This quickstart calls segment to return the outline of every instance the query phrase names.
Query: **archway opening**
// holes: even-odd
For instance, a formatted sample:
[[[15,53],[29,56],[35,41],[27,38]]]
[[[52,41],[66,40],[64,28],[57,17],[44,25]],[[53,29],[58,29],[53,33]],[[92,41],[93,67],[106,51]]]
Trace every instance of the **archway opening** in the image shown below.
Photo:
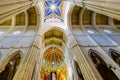
[[[81,70],[79,66],[77,61],[74,61],[74,62],[76,69],[78,75],[80,80],[84,80],[83,76],[81,72]]]
[[[66,64],[64,60],[65,56],[64,58],[64,54],[59,48],[55,47],[52,47],[48,49],[44,52],[44,58],[41,71],[41,80],[67,80],[67,71]]]
[[[63,31],[59,30],[55,28],[52,29],[44,33],[43,45],[44,49],[43,54],[43,60],[42,62],[40,74],[41,80],[67,80],[67,68],[65,60],[65,47],[66,37]]]
[[[111,50],[111,55],[113,60],[120,66],[120,54],[116,53],[118,52],[112,51]]]
[[[109,69],[103,59],[94,52],[93,51],[90,53],[90,57],[95,65],[96,68],[104,80],[119,80],[117,77],[113,72],[109,66]]]
[[[13,78],[16,72],[20,62],[21,58],[20,54],[17,54],[13,56],[9,61],[5,68],[5,70],[0,73],[0,80],[13,80]]]

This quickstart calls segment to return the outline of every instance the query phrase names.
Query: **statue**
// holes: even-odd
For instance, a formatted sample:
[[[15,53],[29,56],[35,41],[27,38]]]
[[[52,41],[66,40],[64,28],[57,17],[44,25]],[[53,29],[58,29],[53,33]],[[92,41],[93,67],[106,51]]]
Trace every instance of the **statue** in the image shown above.
[[[57,80],[56,77],[55,73],[53,71],[52,76],[52,80]]]

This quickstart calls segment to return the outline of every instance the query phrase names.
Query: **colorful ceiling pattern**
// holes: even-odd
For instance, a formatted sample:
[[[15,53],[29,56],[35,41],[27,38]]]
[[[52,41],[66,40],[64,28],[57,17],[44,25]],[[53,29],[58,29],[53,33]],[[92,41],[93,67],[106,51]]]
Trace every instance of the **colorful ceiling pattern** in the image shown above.
[[[62,51],[60,49],[56,48],[50,48],[52,49],[47,49],[44,53],[44,58],[47,62],[51,64],[52,63],[60,63],[58,62],[63,61],[64,55]]]
[[[63,22],[63,1],[61,0],[45,0],[45,4],[44,2],[45,8],[45,17],[44,22],[46,22],[50,21],[51,18],[52,22],[54,18],[54,21],[57,21]],[[57,19],[58,20],[56,20],[56,19]]]

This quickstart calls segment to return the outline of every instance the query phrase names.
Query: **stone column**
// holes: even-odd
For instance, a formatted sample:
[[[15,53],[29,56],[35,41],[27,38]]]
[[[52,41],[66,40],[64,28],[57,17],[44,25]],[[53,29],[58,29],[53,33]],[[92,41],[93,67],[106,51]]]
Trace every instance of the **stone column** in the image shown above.
[[[11,26],[12,28],[16,26],[16,16],[14,16],[13,15],[12,20]]]
[[[30,0],[1,0],[0,3],[0,23],[1,23],[14,16],[26,10],[32,6],[34,6],[37,2],[38,0],[35,1],[35,0],[34,1]]]
[[[91,14],[92,20],[92,25],[96,26],[96,12],[92,12],[92,16]]]
[[[19,66],[19,70],[16,72],[18,72],[16,76],[15,76],[13,80],[31,80],[32,79],[33,71],[35,67],[36,59],[40,51],[41,39],[42,39],[40,34],[39,33],[40,33],[38,30],[38,35],[37,33],[35,40],[33,44],[27,53],[27,54],[23,62],[24,63]]]
[[[74,62],[74,58],[72,61],[72,69],[74,74],[73,74],[74,76],[74,80],[79,80],[79,78],[76,70],[76,66]]]
[[[79,21],[80,29],[84,30],[83,29],[83,19],[82,21],[84,10],[85,12],[85,8],[82,8],[79,13]]]
[[[112,26],[115,26],[113,20],[113,18],[109,17],[108,18],[108,24]]]
[[[72,34],[68,36],[69,44],[73,54],[74,54],[77,60],[79,66],[81,70],[83,76],[85,80],[102,80],[102,78],[94,73],[94,72],[87,61],[87,59],[85,57],[83,52],[82,52],[80,47],[77,43],[73,35]]]
[[[68,48],[65,48],[65,52],[64,53],[66,66],[68,75],[67,77],[68,79],[66,80],[73,80],[73,76],[72,63],[72,58],[70,54],[70,52]]]
[[[27,11],[28,10],[24,11],[25,13],[25,25],[27,28],[29,24],[28,20],[29,22],[28,18],[28,14],[29,15]]]

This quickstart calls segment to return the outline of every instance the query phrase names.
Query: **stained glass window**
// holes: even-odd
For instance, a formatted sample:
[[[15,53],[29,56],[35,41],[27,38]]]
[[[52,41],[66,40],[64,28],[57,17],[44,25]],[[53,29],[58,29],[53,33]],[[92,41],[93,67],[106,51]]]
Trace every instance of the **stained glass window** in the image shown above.
[[[63,22],[63,12],[62,14],[63,10],[63,1],[61,0],[45,0],[45,4],[44,2],[45,8],[45,17],[44,22],[53,21],[58,21]]]

